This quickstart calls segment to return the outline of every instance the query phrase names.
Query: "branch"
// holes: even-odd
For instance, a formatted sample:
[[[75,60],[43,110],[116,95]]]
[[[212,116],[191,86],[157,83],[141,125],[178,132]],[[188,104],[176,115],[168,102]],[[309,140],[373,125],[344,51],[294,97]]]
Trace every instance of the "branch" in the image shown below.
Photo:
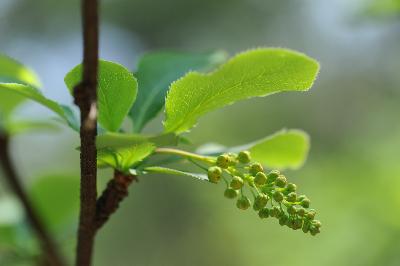
[[[11,188],[19,199],[23,207],[24,207],[27,219],[30,225],[36,234],[42,247],[45,261],[45,265],[54,266],[61,266],[65,265],[62,257],[56,247],[55,241],[52,239],[49,233],[31,203],[25,191],[20,183],[20,179],[12,162],[11,157],[9,151],[9,140],[8,136],[0,134],[0,163],[4,171],[5,177]]]
[[[100,229],[110,217],[118,208],[120,203],[128,194],[128,188],[133,180],[137,181],[137,177],[133,175],[129,174],[125,174],[116,170],[114,172],[114,178],[109,181],[106,188],[102,194],[99,198],[97,202],[96,217],[96,230]]]
[[[80,109],[81,126],[80,130],[81,146],[80,164],[81,172],[80,201],[80,212],[78,234],[77,254],[76,261],[76,266],[87,266],[91,265],[95,234],[96,230],[95,225],[96,201],[97,194],[96,189],[97,167],[96,163],[97,159],[97,152],[95,142],[97,131],[97,84],[98,62],[98,4],[97,0],[82,0],[83,34],[84,49],[83,54],[83,72],[82,81],[74,89],[74,102]]]

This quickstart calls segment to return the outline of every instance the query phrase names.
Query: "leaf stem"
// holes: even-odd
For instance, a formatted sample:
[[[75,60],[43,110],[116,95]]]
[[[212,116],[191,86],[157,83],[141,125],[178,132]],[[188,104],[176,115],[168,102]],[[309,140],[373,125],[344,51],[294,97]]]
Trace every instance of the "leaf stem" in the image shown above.
[[[61,266],[65,265],[63,258],[50,234],[35,209],[28,197],[20,182],[20,179],[12,162],[9,150],[9,137],[6,135],[0,134],[0,163],[4,171],[4,175],[11,188],[21,202],[26,214],[26,216],[30,225],[36,234],[42,247],[45,261],[45,265],[56,266]]]
[[[204,156],[197,154],[181,150],[173,148],[157,148],[155,151],[155,153],[177,155],[185,158],[198,160],[201,161],[208,163],[212,163],[215,162],[215,158],[213,157],[208,156]]]

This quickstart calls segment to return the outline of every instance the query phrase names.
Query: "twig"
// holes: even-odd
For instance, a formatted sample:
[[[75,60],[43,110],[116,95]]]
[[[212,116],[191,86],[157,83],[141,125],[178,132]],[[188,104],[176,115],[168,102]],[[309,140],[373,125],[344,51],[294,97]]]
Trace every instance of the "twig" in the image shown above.
[[[80,162],[81,174],[80,201],[80,210],[76,264],[78,266],[87,266],[91,265],[95,234],[96,230],[95,226],[96,200],[97,194],[96,189],[97,167],[96,163],[97,155],[95,140],[97,133],[97,83],[98,61],[98,4],[97,0],[82,0],[83,36],[84,49],[83,54],[83,72],[82,81],[74,88],[74,100],[76,105],[80,108],[81,126],[80,130],[81,146]]]
[[[11,188],[14,192],[24,207],[27,219],[30,225],[36,234],[42,247],[45,261],[45,265],[54,266],[61,266],[65,265],[63,259],[58,250],[54,241],[44,225],[30,201],[20,182],[20,179],[12,162],[11,157],[9,151],[9,140],[8,136],[0,134],[0,163],[4,171],[4,176],[7,180]]]
[[[97,201],[96,216],[96,229],[100,229],[114,212],[118,209],[120,203],[128,194],[128,188],[133,180],[137,181],[137,177],[133,175],[129,174],[125,174],[116,170],[114,172],[114,178],[109,181],[106,188],[101,195]]]

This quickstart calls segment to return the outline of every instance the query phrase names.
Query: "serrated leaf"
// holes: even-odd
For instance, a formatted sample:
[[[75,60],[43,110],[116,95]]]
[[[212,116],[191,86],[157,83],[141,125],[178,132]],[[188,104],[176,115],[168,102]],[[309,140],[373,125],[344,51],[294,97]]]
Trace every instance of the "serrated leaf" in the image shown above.
[[[74,176],[58,175],[49,175],[38,178],[35,180],[29,190],[29,194],[34,205],[45,222],[45,223],[53,228],[55,228],[66,223],[72,216],[76,214],[79,206],[79,178]]]
[[[181,133],[187,131],[197,123],[198,118],[207,113],[214,110],[231,104],[237,101],[253,97],[260,97],[284,91],[306,91],[311,87],[316,77],[319,70],[319,64],[311,58],[303,54],[289,50],[277,48],[266,48],[247,51],[236,56],[223,65],[217,70],[209,74],[203,74],[196,72],[191,72],[186,75],[172,84],[166,99],[166,118],[164,124],[166,132],[172,132]]]
[[[207,175],[198,173],[187,172],[169,168],[163,167],[153,166],[155,167],[146,167],[146,168],[142,170],[142,172],[147,173],[156,173],[169,174],[173,175],[184,176],[194,178],[203,181],[209,181]]]
[[[17,61],[9,57],[4,55],[0,55],[0,84],[14,83],[26,85],[31,86],[36,88],[40,87],[40,82],[38,78],[34,72]],[[26,98],[22,96],[8,91],[0,89],[0,111],[4,116],[8,116],[19,104],[23,102]]]
[[[154,151],[155,147],[153,143],[147,142],[135,144],[128,147],[120,148],[103,148],[98,151],[98,159],[97,161],[98,167],[104,167],[108,166],[113,168],[124,172],[150,155]]]
[[[284,168],[297,169],[303,165],[307,157],[310,145],[309,137],[308,134],[300,130],[283,130],[257,142],[249,148],[249,150],[252,156],[253,160],[257,161],[271,168],[286,169]]]
[[[138,97],[134,105],[129,114],[133,121],[134,132],[140,132],[147,123],[156,116],[165,104],[165,97],[170,84],[191,70],[202,71],[209,71],[226,60],[226,54],[223,52],[216,52],[195,54],[183,53],[159,52],[146,54],[140,59],[136,75],[139,85]]]
[[[123,121],[130,109],[136,98],[137,90],[137,83],[136,79],[131,72],[122,65],[112,62],[101,60],[99,62],[98,89],[98,106],[99,110],[98,115],[98,120],[101,126],[110,131],[118,131]],[[72,95],[75,86],[81,81],[82,75],[82,65],[80,64],[74,68],[66,75],[64,80]]]

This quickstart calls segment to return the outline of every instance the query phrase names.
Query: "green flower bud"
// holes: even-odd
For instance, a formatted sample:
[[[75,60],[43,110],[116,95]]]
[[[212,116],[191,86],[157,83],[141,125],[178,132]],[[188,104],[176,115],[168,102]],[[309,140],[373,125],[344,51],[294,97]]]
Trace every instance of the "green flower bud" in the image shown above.
[[[226,154],[222,154],[217,157],[216,164],[218,166],[225,169],[229,166],[230,160],[229,156]]]
[[[248,151],[241,151],[240,153],[239,151],[238,158],[237,156],[239,162],[243,164],[245,164],[249,163],[251,159],[250,152]]]
[[[263,168],[261,164],[259,163],[255,163],[251,164],[249,169],[249,173],[254,176],[259,172],[263,172]]]
[[[244,180],[245,178],[245,181],[249,186],[254,187],[255,187],[254,178],[253,176],[249,175],[245,175]]]
[[[298,208],[296,212],[298,216],[299,215],[300,217],[304,217],[306,213],[305,209],[303,208]]]
[[[309,230],[310,230],[311,235],[315,236],[316,234],[320,233],[320,228],[316,227],[311,225]]]
[[[290,192],[295,192],[297,188],[297,187],[296,185],[292,183],[288,183],[286,188],[286,192],[287,190],[290,194]]]
[[[306,198],[302,200],[300,204],[302,206],[305,208],[309,208],[310,204],[310,200]]]
[[[279,219],[279,223],[281,226],[286,225],[289,218],[287,215],[283,214]]]
[[[232,188],[227,188],[224,193],[224,196],[229,199],[233,199],[233,198],[237,197],[238,193],[237,191]]]
[[[308,211],[306,215],[306,218],[310,220],[314,219],[315,215],[316,215],[316,211],[312,209],[308,210]]]
[[[303,223],[302,230],[304,233],[308,233],[309,231],[309,226],[310,226],[308,222],[304,221],[306,222]]]
[[[290,207],[287,207],[287,212],[291,215],[295,215],[297,211],[296,207],[292,206],[288,206]]]
[[[280,175],[276,178],[275,183],[275,185],[282,188],[286,186],[287,182],[286,177],[282,175]]]
[[[221,177],[222,173],[222,169],[220,167],[216,166],[213,166],[208,168],[208,178],[210,182],[214,183],[218,183]]]
[[[286,196],[286,200],[289,202],[296,202],[297,198],[297,194],[295,192],[291,192]]]
[[[262,218],[268,218],[270,214],[270,210],[268,208],[265,208],[261,209],[258,213],[259,217]]]
[[[261,186],[265,184],[267,180],[267,179],[266,175],[262,172],[259,172],[255,175],[254,182],[257,186]]]
[[[265,207],[268,202],[268,197],[265,195],[261,194],[256,197],[253,205],[253,209],[257,211]]]
[[[300,195],[299,197],[298,195],[298,200],[301,201],[307,198],[307,196],[305,195]]]
[[[321,226],[321,222],[318,220],[314,220],[310,223],[312,223],[312,225],[318,228],[322,227]]]
[[[274,170],[270,172],[267,176],[268,183],[271,183],[275,181],[280,174],[281,173],[277,170]]]
[[[301,219],[294,219],[293,225],[293,229],[296,230],[302,228],[303,222]]]
[[[275,206],[273,206],[270,211],[269,213],[271,217],[278,217],[280,215],[280,211],[279,207]]]
[[[246,210],[250,207],[251,203],[251,202],[246,196],[242,196],[242,197],[238,199],[236,204],[237,208],[241,209],[242,210]]]
[[[230,183],[230,187],[236,190],[242,188],[244,183],[243,179],[242,178],[238,176],[234,176],[231,181]]]
[[[284,198],[283,194],[279,191],[275,191],[273,194],[273,199],[277,202],[281,202]]]

